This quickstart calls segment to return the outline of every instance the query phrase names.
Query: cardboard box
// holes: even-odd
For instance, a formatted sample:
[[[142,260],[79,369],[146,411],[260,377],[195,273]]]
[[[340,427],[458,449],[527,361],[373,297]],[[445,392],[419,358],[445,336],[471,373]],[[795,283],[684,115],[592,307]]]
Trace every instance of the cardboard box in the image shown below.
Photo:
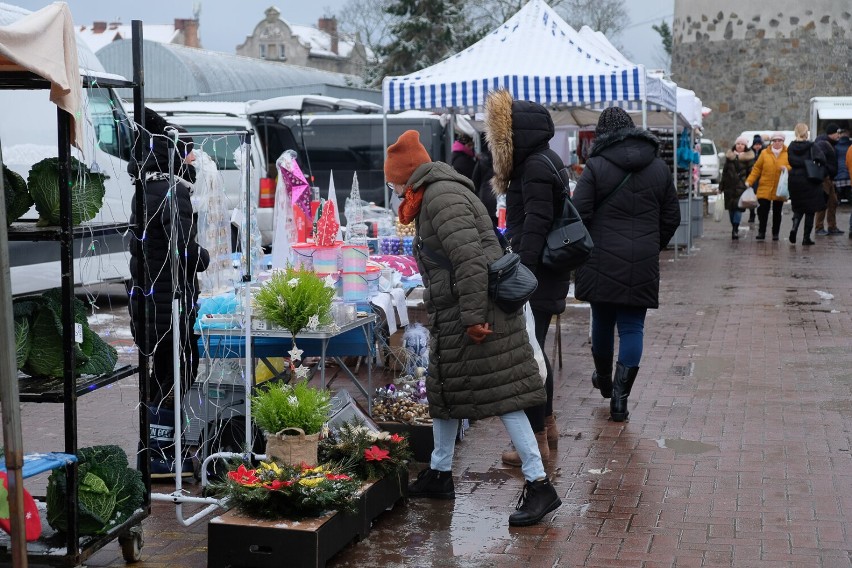
[[[283,519],[273,520],[260,520],[245,516],[235,510],[231,510],[211,520],[208,526],[208,567],[216,568],[323,568],[328,560],[355,538],[362,539],[367,536],[373,520],[407,494],[408,473],[404,471],[401,475],[386,477],[368,485],[359,498],[357,510],[350,514],[332,512],[322,517],[301,519],[297,521]]]

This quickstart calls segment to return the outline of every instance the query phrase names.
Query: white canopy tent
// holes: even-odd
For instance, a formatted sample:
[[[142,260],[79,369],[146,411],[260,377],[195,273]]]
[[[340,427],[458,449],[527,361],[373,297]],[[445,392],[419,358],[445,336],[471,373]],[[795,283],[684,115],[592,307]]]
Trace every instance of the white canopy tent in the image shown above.
[[[534,101],[550,107],[563,108],[618,101],[639,103],[644,109],[650,103],[672,111],[677,107],[674,85],[649,75],[642,65],[616,61],[610,54],[602,52],[570,26],[544,0],[530,0],[519,12],[477,43],[439,63],[408,75],[385,78],[382,85],[384,109],[389,112],[413,109],[481,109],[489,91],[504,87],[517,99]]]

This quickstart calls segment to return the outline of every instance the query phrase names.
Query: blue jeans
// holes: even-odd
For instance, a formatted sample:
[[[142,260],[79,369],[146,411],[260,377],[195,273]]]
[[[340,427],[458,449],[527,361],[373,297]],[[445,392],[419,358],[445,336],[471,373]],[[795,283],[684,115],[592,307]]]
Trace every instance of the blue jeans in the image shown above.
[[[619,345],[618,362],[627,367],[639,367],[643,350],[644,324],[647,309],[608,303],[591,303],[592,321],[592,348],[595,353],[602,356],[614,353],[614,331],[617,325],[619,337]]]
[[[526,415],[523,411],[514,411],[500,417],[522,461],[521,469],[526,481],[535,481],[546,476],[535,436]],[[431,455],[430,468],[437,471],[451,471],[456,438],[459,425],[459,419],[447,419],[433,418],[434,449]]]
[[[739,225],[741,221],[742,215],[742,210],[738,209],[733,209],[729,211],[729,215],[732,225]]]

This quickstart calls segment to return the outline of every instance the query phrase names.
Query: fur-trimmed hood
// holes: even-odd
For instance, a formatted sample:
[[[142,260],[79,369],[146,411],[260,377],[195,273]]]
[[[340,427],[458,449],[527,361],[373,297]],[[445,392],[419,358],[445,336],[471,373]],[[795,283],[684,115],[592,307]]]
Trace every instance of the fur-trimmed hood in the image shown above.
[[[659,154],[660,142],[653,134],[646,130],[639,128],[624,128],[596,137],[590,157],[600,156],[627,171],[640,171],[649,165]]]
[[[553,121],[548,111],[540,104],[529,101],[515,101],[507,90],[498,90],[488,96],[485,106],[485,134],[493,159],[494,176],[491,181],[493,192],[497,195],[505,194],[516,167],[524,162],[529,155],[548,148],[548,143],[555,133]]]
[[[750,149],[737,155],[734,149],[729,149],[725,154],[726,160],[732,160],[747,161],[754,160],[755,156],[754,151]]]

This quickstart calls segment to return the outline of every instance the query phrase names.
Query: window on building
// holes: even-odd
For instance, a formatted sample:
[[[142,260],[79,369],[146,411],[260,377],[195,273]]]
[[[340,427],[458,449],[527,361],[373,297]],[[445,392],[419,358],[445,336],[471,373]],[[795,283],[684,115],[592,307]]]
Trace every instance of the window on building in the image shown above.
[[[260,44],[260,58],[265,59],[267,58],[266,44]]]
[[[286,59],[285,44],[281,43],[283,44],[279,44],[279,59],[284,60]]]

